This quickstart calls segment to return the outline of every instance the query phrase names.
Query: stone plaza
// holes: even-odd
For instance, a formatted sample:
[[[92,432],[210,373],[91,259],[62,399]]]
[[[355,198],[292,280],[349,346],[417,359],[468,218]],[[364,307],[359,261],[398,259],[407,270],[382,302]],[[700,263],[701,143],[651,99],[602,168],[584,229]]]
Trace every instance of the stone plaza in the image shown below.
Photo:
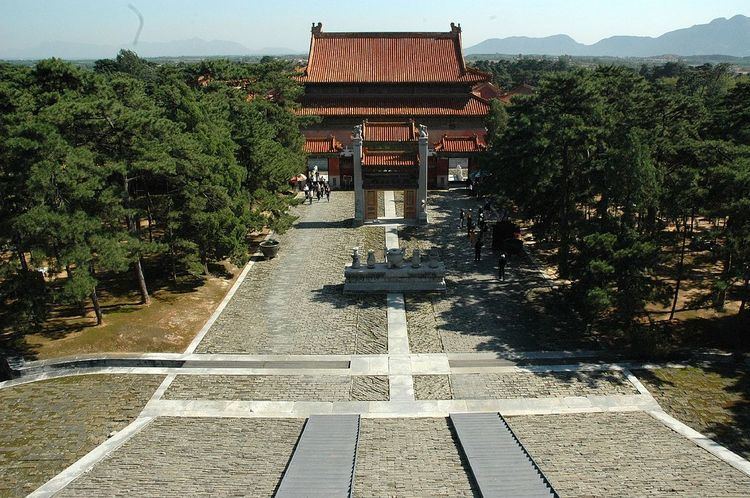
[[[296,224],[278,239],[282,246],[277,258],[252,260],[215,313],[184,354],[140,355],[132,364],[52,369],[0,384],[0,495],[5,496],[272,496],[277,492],[310,414],[357,414],[361,417],[351,489],[354,496],[478,496],[482,495],[449,416],[454,413],[499,412],[560,496],[750,496],[750,463],[668,415],[631,370],[649,366],[602,361],[594,343],[577,338],[574,319],[547,314],[543,297],[550,284],[528,257],[512,258],[505,281],[497,280],[495,257],[490,249],[478,264],[456,217],[457,208],[477,205],[462,189],[430,192],[426,225],[382,224],[355,226],[353,192],[334,192],[330,200],[295,207]],[[351,295],[343,292],[345,264],[351,263],[351,248],[374,249],[382,260],[384,249],[396,246],[407,251],[437,249],[447,269],[445,293]],[[391,221],[397,214],[398,195],[385,191],[383,217]],[[164,364],[137,364],[157,359]]]

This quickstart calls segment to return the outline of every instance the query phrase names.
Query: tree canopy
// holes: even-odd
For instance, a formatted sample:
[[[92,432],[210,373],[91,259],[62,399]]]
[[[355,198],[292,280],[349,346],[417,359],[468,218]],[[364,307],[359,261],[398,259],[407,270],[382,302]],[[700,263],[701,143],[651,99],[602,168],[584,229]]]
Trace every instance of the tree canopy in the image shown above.
[[[149,301],[149,279],[142,268],[144,258],[161,260],[175,281],[183,274],[207,274],[210,263],[228,258],[239,264],[248,258],[248,233],[268,225],[280,230],[289,225],[288,198],[282,195],[289,178],[305,168],[299,119],[292,110],[300,90],[287,63],[270,60],[251,65],[222,61],[161,66],[139,58],[134,52],[122,51],[115,59],[97,61],[92,72],[54,58],[29,67],[0,64],[0,239],[3,249],[0,296],[10,312],[7,318],[21,328],[43,321],[52,301],[79,304],[91,299],[99,322],[103,319],[97,296],[98,273],[132,271],[132,281],[144,304]],[[38,269],[45,269],[50,274],[65,273],[65,284],[53,294]],[[241,85],[226,83],[229,79],[242,81]]]

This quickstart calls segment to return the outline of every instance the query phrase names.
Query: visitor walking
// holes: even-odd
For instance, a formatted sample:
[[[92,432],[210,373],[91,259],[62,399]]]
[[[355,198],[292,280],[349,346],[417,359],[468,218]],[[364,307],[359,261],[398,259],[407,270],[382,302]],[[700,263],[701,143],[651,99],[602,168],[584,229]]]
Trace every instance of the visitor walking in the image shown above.
[[[465,212],[463,208],[462,209],[461,207],[459,216],[460,220],[460,224],[459,227],[462,228],[464,227],[465,218],[466,216]]]
[[[331,188],[330,185],[326,183],[325,186],[325,193],[327,200],[327,202],[331,202],[330,201]]]
[[[475,249],[475,257],[474,261],[476,262],[480,262],[481,260],[481,252],[483,244],[483,242],[482,237],[477,237],[474,245]]]
[[[504,281],[505,273],[505,269],[507,261],[507,258],[505,253],[501,253],[498,263],[498,278],[502,281]]]
[[[467,220],[467,233],[470,238],[471,236],[471,231],[472,233],[474,228],[473,217],[473,213],[471,209],[470,209],[467,215],[466,222]]]
[[[310,196],[310,189],[308,184],[306,182],[303,188],[303,191],[305,196],[305,200],[308,200]]]

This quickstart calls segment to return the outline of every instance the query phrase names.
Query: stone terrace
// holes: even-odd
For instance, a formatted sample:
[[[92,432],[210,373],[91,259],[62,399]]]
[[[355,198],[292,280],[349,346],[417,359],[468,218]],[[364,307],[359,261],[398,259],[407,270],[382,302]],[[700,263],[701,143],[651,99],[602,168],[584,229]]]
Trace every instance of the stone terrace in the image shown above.
[[[507,417],[509,424],[561,496],[750,496],[750,477],[736,470],[684,438],[679,436],[646,413],[596,413],[584,414]]]
[[[89,375],[56,379],[0,389],[0,496],[22,496],[28,494],[107,439],[110,432],[118,431],[134,420],[161,382],[160,376],[112,375]]]
[[[386,310],[384,297],[351,297],[342,295],[344,266],[350,259],[352,247],[361,246],[365,255],[368,248],[382,250],[385,244],[383,228],[373,227],[350,228],[353,209],[353,194],[349,192],[333,192],[330,202],[314,200],[312,205],[299,206],[295,211],[301,218],[290,231],[279,237],[281,248],[277,259],[257,262],[232,299],[197,348],[197,353],[312,354],[370,354],[387,352]]]
[[[142,496],[146,497],[165,496],[272,496],[291,455],[304,423],[304,419],[194,419],[158,418],[89,472],[64,489],[60,496]]]

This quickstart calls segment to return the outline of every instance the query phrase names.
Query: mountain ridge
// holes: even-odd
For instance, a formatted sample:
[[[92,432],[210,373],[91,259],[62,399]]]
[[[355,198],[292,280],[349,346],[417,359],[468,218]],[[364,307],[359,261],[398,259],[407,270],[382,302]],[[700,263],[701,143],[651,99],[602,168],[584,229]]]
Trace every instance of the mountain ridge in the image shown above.
[[[696,55],[724,55],[741,57],[750,56],[750,16],[736,15],[730,18],[717,18],[706,24],[700,24],[667,32],[658,37],[617,35],[603,39],[591,45],[579,43],[568,35],[561,34],[544,37],[523,37],[491,38],[465,49],[465,55],[484,54],[502,54],[594,56],[630,57],[647,57],[663,55],[691,56]]]

